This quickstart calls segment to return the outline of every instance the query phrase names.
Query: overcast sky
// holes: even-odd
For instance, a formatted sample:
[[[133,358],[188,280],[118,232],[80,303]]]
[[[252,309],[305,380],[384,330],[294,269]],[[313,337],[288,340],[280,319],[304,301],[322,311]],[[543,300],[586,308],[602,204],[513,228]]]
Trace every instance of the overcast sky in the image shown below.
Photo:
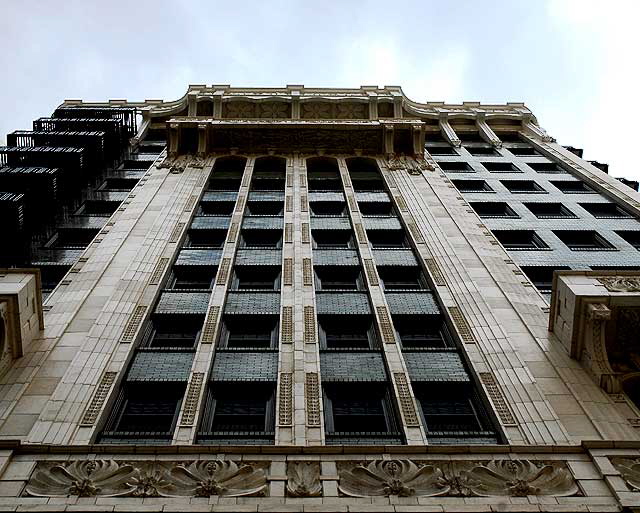
[[[361,85],[400,85],[410,99],[421,101],[504,103],[508,101],[524,101],[542,125],[559,143],[585,148],[585,158],[609,163],[611,175],[640,179],[637,151],[637,109],[630,104],[639,87],[640,0],[483,0],[349,1],[300,2],[282,0],[229,2],[203,1],[25,1],[1,0],[0,32],[3,40],[0,58],[0,142],[8,131],[31,128],[32,119],[50,114],[65,97],[101,101],[112,98],[173,100],[183,95],[189,83],[228,84],[235,86],[281,86],[292,83],[318,87],[357,87]]]

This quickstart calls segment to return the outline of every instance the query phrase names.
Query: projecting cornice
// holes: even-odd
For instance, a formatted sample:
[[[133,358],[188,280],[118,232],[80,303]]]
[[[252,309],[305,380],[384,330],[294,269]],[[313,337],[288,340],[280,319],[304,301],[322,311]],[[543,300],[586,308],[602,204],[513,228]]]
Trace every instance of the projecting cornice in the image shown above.
[[[291,85],[281,88],[237,88],[226,85],[207,85],[198,84],[189,86],[187,92],[180,99],[168,102],[149,99],[144,101],[112,100],[105,102],[84,102],[80,100],[66,100],[62,105],[109,106],[126,106],[138,108],[145,117],[152,119],[176,116],[203,116],[216,118],[293,119],[392,119],[410,118],[427,120],[450,119],[476,119],[479,114],[486,120],[502,119],[515,121],[532,120],[536,122],[530,110],[522,103],[493,104],[483,105],[478,102],[464,102],[460,104],[450,104],[442,102],[419,103],[407,98],[399,86],[362,86],[357,89],[323,88],[308,88],[301,85]]]

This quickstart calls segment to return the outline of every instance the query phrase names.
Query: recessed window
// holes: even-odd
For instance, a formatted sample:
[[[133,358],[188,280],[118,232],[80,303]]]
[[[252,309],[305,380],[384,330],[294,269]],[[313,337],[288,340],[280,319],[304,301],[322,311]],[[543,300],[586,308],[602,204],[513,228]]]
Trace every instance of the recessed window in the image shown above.
[[[209,390],[204,412],[201,430],[202,435],[226,435],[233,436],[254,434],[258,436],[272,435],[274,430],[275,386],[271,383],[226,383],[214,382]]]
[[[562,168],[555,163],[551,162],[546,162],[538,163],[532,162],[534,163],[528,163],[526,164],[537,172],[543,174],[566,174],[567,172]]]
[[[212,284],[216,274],[217,267],[213,266],[174,266],[172,275],[167,288],[176,289],[200,289],[207,290],[212,288]]]
[[[443,170],[449,172],[474,172],[473,168],[467,163],[462,161],[438,161],[438,166]]]
[[[431,130],[426,132],[425,133],[426,144],[435,143],[443,143],[447,142],[440,131]]]
[[[537,217],[542,219],[549,218],[549,219],[556,218],[576,218],[577,216],[570,211],[570,210],[560,203],[524,203],[525,206]]]
[[[548,247],[534,231],[530,230],[493,230],[493,234],[506,249],[513,250],[528,250],[547,249]]]
[[[519,218],[515,211],[505,202],[470,202],[470,206],[474,209],[479,216],[483,218]]]
[[[319,216],[346,216],[346,203],[342,201],[334,202],[315,201],[310,203],[310,207],[312,215]]]
[[[495,132],[497,137],[503,142],[518,142],[523,141],[518,131],[506,131],[502,132],[498,131],[499,132]]]
[[[512,193],[547,193],[544,189],[534,181],[526,180],[501,180],[501,183]]]
[[[440,348],[453,347],[453,345],[441,317],[437,316],[415,315],[393,315],[393,322],[395,329],[403,349],[411,350],[420,349]]]
[[[586,210],[596,218],[628,218],[633,217],[629,213],[614,203],[580,203],[579,205]]]
[[[308,190],[312,192],[321,191],[341,191],[343,190],[341,178],[338,171],[316,171],[307,173]]]
[[[579,181],[551,181],[550,183],[558,189],[564,193],[569,194],[592,193],[596,192],[583,182]]]
[[[470,386],[453,383],[441,384],[434,384],[414,385],[414,390],[422,415],[427,434],[463,434],[484,431],[489,422],[486,416]]]
[[[378,266],[377,270],[385,290],[419,290],[428,289],[428,285],[425,277],[420,267],[416,266]]]
[[[509,152],[517,156],[536,156],[540,154],[535,148],[529,146],[525,147],[511,147],[507,148]]]
[[[220,342],[222,347],[229,348],[256,349],[268,349],[276,347],[278,336],[278,318],[270,315],[227,315],[224,320]]]
[[[184,383],[170,383],[172,384],[159,383],[147,384],[137,383],[133,385],[125,385],[122,389],[112,413],[105,426],[104,437],[141,438],[170,438],[176,423],[184,391]]]
[[[145,334],[144,340],[140,346],[144,348],[161,349],[194,349],[204,322],[204,318],[200,315],[158,315],[153,317]]]
[[[255,202],[248,202],[247,205],[246,215],[283,215],[283,202],[259,201]]]
[[[397,428],[388,391],[384,385],[375,383],[359,384],[347,383],[338,385],[327,384],[323,387],[324,391],[325,423],[327,435],[338,435],[396,434]]]
[[[189,230],[187,239],[185,243],[185,247],[200,247],[219,248],[223,246],[226,238],[227,233],[226,230]]]
[[[461,192],[494,192],[485,180],[452,180],[452,182],[457,189]]]
[[[459,155],[452,146],[448,145],[446,146],[428,146],[427,148],[428,152],[432,155],[440,156],[447,155]]]
[[[521,171],[515,166],[509,162],[482,162],[482,164],[489,172],[500,173],[511,173],[515,172],[520,173]]]
[[[280,280],[280,267],[266,266],[236,266],[232,286],[233,290],[279,290]]]
[[[455,131],[459,139],[464,142],[483,143],[487,142],[480,136],[478,131],[465,131],[459,130],[461,131]]]
[[[395,215],[391,202],[359,202],[358,206],[360,211],[363,216],[390,216]]]
[[[98,233],[99,229],[61,228],[45,245],[46,248],[65,249],[84,248],[89,245],[94,238]]]
[[[353,187],[356,192],[368,192],[385,191],[384,181],[379,176],[368,176],[371,174],[367,173],[365,177],[365,173],[359,173],[353,174],[351,176]]]
[[[228,191],[239,191],[241,184],[241,174],[233,175],[213,176],[209,181],[207,189],[215,191],[215,190]]]
[[[371,349],[377,346],[377,338],[372,317],[367,315],[322,315],[318,317],[319,326],[319,330],[320,345],[322,349]]]
[[[283,191],[285,187],[285,180],[283,175],[278,175],[274,176],[269,174],[258,174],[253,177],[251,185],[251,191]]]
[[[264,248],[277,248],[281,247],[282,233],[280,230],[242,230],[241,247]]]
[[[559,230],[553,232],[558,238],[572,250],[576,251],[605,250],[615,249],[608,241],[595,231],[587,230],[578,231],[564,230]]]
[[[351,230],[312,230],[312,233],[314,248],[321,249],[346,249],[355,247],[353,236]]]
[[[223,201],[205,202],[200,202],[200,203],[197,215],[231,215],[233,212],[235,206],[234,202]]]
[[[110,216],[113,214],[120,205],[120,201],[86,200],[77,212],[78,215]]]
[[[105,179],[105,180],[98,190],[108,190],[129,191],[133,189],[138,182],[138,178],[109,177]]]
[[[367,234],[370,244],[375,248],[397,248],[408,247],[408,243],[405,234],[403,230],[367,230]]]
[[[500,156],[500,154],[491,147],[465,147],[466,150],[474,156]]]
[[[316,290],[362,290],[364,287],[362,280],[360,267],[348,266],[315,266],[316,280]]]
[[[532,266],[522,266],[521,268],[524,273],[540,292],[544,294],[551,293],[552,287],[553,275],[554,271],[565,270],[569,270],[569,267]]]
[[[640,249],[640,231],[624,230],[614,232],[622,238],[628,243],[635,247],[636,249]]]

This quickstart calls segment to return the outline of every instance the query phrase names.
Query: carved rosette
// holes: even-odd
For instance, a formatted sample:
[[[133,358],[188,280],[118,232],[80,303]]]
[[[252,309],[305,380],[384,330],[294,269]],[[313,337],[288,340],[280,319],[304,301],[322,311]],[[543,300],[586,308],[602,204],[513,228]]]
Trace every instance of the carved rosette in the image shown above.
[[[521,497],[531,495],[541,495],[555,497],[575,495],[579,493],[578,487],[570,472],[562,463],[524,460],[494,460],[487,462],[414,462],[410,460],[378,460],[363,464],[346,464],[339,468],[339,489],[343,494],[356,497],[381,496],[486,496],[506,496]]]
[[[121,462],[110,460],[91,460],[89,461],[51,462],[39,463],[26,486],[25,495],[43,497],[90,496],[111,497],[182,497],[186,496],[207,497],[215,495],[232,497],[266,495],[267,483],[265,469],[255,464],[240,463],[218,460],[183,463],[169,462]]]
[[[630,489],[635,492],[640,492],[640,459],[622,458],[611,458],[611,463],[620,473],[622,478]]]
[[[317,497],[322,495],[322,488],[320,480],[320,465],[316,462],[311,462],[302,461],[298,462],[289,462],[287,468],[287,482],[286,487],[287,495],[291,497]]]

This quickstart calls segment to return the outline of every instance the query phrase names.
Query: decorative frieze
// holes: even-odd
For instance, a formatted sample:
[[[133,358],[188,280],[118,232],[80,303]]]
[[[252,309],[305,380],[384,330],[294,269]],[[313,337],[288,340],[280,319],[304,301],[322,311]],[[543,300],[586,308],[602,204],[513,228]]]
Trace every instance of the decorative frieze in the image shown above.
[[[134,310],[125,327],[121,340],[122,343],[127,343],[131,342],[134,338],[138,330],[147,310],[147,306],[142,305],[138,305]]]
[[[466,320],[459,307],[453,306],[448,308],[451,317],[462,340],[467,343],[475,343],[475,338]]]
[[[158,284],[161,279],[165,269],[169,261],[169,258],[163,257],[158,260],[158,261],[150,277],[149,282],[150,285],[154,285]]]
[[[184,401],[184,406],[181,418],[180,425],[186,427],[193,426],[196,416],[197,409],[199,402],[202,386],[204,379],[204,372],[194,372],[191,376],[191,378],[187,392]]]
[[[201,339],[201,343],[213,343],[215,337],[217,326],[220,310],[220,306],[210,306],[208,312],[207,319],[206,319],[202,333]]]
[[[447,461],[417,462],[407,460],[376,460],[364,463],[347,462],[339,463],[339,489],[343,494],[354,497],[389,496],[412,497],[446,496],[463,497],[485,497],[500,496],[523,497],[532,496],[566,497],[579,494],[579,489],[571,473],[563,462],[549,461],[551,462],[512,459],[483,461]]]
[[[92,399],[81,421],[81,425],[86,426],[91,426],[95,423],[107,397],[115,381],[118,372],[107,371],[103,375]]]
[[[622,478],[625,482],[629,489],[635,492],[640,492],[640,458],[630,458],[616,457],[611,459],[612,465],[619,471]]]
[[[25,495],[39,497],[66,497],[70,496],[87,497],[200,497],[223,496],[230,497],[253,496],[265,496],[267,492],[267,482],[264,464],[240,462],[224,460],[207,460],[186,462],[122,461],[96,459],[87,460],[39,462],[25,489]]]
[[[415,427],[419,426],[419,422],[413,398],[411,395],[407,378],[404,372],[394,372],[394,379],[398,393],[398,399],[405,424],[410,427]]]
[[[224,285],[227,283],[229,271],[231,263],[231,258],[223,258],[221,262],[218,270],[217,277],[216,281],[217,285]]]
[[[169,237],[169,243],[175,243],[177,242],[179,238],[181,233],[185,226],[185,222],[180,222],[175,225]]]
[[[293,374],[289,372],[280,372],[279,388],[278,424],[281,426],[290,426],[293,422]]]
[[[283,284],[286,286],[293,286],[293,258],[285,258],[283,266]]]
[[[292,461],[287,464],[287,475],[286,492],[289,497],[318,497],[322,495],[322,487],[320,479],[320,466],[318,462],[308,461]]]
[[[304,339],[305,343],[316,343],[316,337],[315,310],[313,306],[304,306]]]
[[[430,275],[431,275],[436,286],[446,286],[446,281],[442,272],[435,258],[425,258],[425,263]]]
[[[283,306],[282,310],[282,314],[281,341],[284,343],[293,343],[293,333],[294,329],[293,320],[293,306]]]
[[[479,376],[481,383],[485,386],[487,393],[493,404],[495,411],[503,425],[516,425],[516,422],[510,409],[509,408],[502,392],[492,373],[488,372],[480,372]]]
[[[305,374],[305,397],[307,426],[320,426],[321,422],[320,397],[320,389],[318,373],[314,372],[310,372]]]
[[[610,292],[640,292],[640,277],[627,277],[614,276],[610,277],[600,277],[596,279]]]

